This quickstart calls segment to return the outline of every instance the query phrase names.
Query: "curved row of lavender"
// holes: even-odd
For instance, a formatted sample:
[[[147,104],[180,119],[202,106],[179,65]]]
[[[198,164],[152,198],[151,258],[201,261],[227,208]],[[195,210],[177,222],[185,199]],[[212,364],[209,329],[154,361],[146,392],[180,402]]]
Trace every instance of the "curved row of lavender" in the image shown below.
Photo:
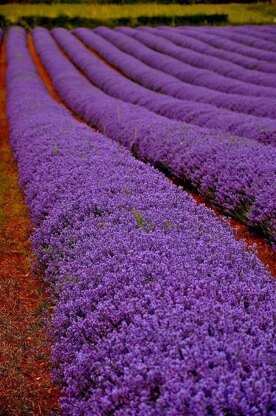
[[[255,30],[254,25],[242,25],[241,27],[237,26],[225,26],[225,30],[231,32],[240,34],[250,36],[256,39],[267,40],[271,41],[275,43],[275,30],[274,32],[274,36],[271,32],[271,26],[266,25],[262,27],[257,25]]]
[[[268,32],[274,35],[276,32],[275,30],[276,26],[274,25],[264,25],[266,26],[262,26],[258,29],[260,30],[267,33]],[[254,25],[253,26],[254,28]]]
[[[257,36],[258,34],[262,34],[265,36],[266,33],[271,34],[275,33],[276,26],[272,24],[268,24],[263,25],[245,24],[246,25],[236,26],[225,26],[225,30],[226,29],[230,31],[237,31],[243,33],[247,33],[248,31],[252,31],[252,35]]]
[[[267,41],[267,40],[271,41],[275,43],[275,34],[276,36],[275,29],[272,34],[270,27],[268,26],[261,27],[263,26],[255,26],[245,25],[241,26],[228,26],[224,29],[231,32],[240,33],[244,35],[248,35],[254,38],[261,39]]]
[[[270,40],[273,40],[275,43],[275,37],[276,33],[275,28],[274,26],[264,26],[261,31],[259,29],[259,32],[261,32],[265,39],[265,36],[270,36]],[[252,30],[253,28],[254,27],[249,28]]]
[[[276,64],[246,56],[239,53],[227,50],[222,47],[217,48],[204,41],[204,36],[201,36],[201,39],[193,37],[189,34],[185,34],[173,28],[167,26],[163,27],[162,26],[157,28],[143,27],[139,27],[139,30],[145,32],[154,33],[160,37],[171,41],[175,44],[192,52],[192,56],[194,56],[193,52],[196,52],[221,59],[221,60],[226,61],[226,65],[218,65],[217,71],[223,71],[222,74],[231,77],[235,78],[238,70],[238,76],[244,80],[253,83],[269,86],[269,82],[275,83],[274,76],[270,75],[270,77],[264,76],[263,81],[259,75],[259,71],[269,74],[276,74]],[[244,77],[242,74],[239,67],[246,68],[245,75]]]
[[[265,51],[276,52],[276,46],[275,42],[273,42],[267,39],[265,40],[258,39],[249,35],[250,34],[242,33],[235,33],[234,31],[230,31],[226,28],[218,27],[214,28],[202,27],[199,29],[207,33],[214,33],[214,31],[217,35],[227,39],[229,39],[240,44],[242,44]]]
[[[148,65],[171,75],[183,81],[193,85],[204,86],[212,90],[233,94],[257,97],[276,97],[276,90],[275,86],[276,84],[275,78],[271,87],[252,84],[248,82],[240,81],[238,77],[234,79],[220,74],[215,70],[218,68],[218,59],[214,58],[206,57],[206,55],[191,52],[175,45],[171,42],[149,33],[126,27],[116,29],[115,36],[113,31],[107,28],[100,28],[95,30],[96,33],[108,33],[117,40],[117,44],[123,50],[131,54],[133,49],[136,57]],[[219,61],[220,66],[227,67],[225,61]],[[244,69],[240,68],[239,73],[247,72]],[[264,74],[260,73],[260,79],[264,79]],[[267,78],[271,78],[270,73]],[[118,36],[117,32],[121,33]],[[131,37],[131,42],[128,41]]]
[[[259,28],[259,32],[260,31],[264,33],[267,33],[273,36],[274,37],[276,33],[275,29],[275,25],[268,25],[264,26],[262,26]]]
[[[115,66],[133,80],[152,90],[182,99],[211,104],[221,108],[231,110],[263,117],[276,118],[276,99],[271,97],[254,97],[242,96],[234,94],[228,94],[211,90],[209,88],[191,85],[159,70],[152,68],[133,56],[138,54],[139,49],[143,51],[143,46],[137,42],[136,48],[131,48],[132,39],[130,38],[124,42],[124,48],[131,52],[131,55],[119,50],[123,47],[118,40],[119,33],[115,31],[110,31],[106,28],[98,28],[86,34],[85,41],[87,45],[95,50],[101,55],[103,51],[98,39],[97,34],[104,39],[107,39],[109,43],[118,46],[116,54],[112,54],[112,59],[111,64]],[[73,32],[83,40],[83,33],[88,29],[77,29]]]
[[[178,121],[182,121],[217,130],[219,130],[258,141],[262,143],[276,145],[276,121],[268,118],[262,118],[235,112],[227,111],[211,105],[182,100],[152,91],[134,82],[118,73],[87,50],[84,45],[80,43],[78,39],[65,29],[57,28],[52,31],[53,36],[59,45],[70,58],[73,63],[83,72],[94,85],[103,90],[107,94],[133,104],[138,104],[156,113]],[[101,49],[117,56],[117,51],[115,47],[111,50],[110,45],[102,38],[98,36],[97,45],[101,45]],[[86,40],[86,32],[81,32],[81,36]]]
[[[218,133],[214,131],[176,122],[150,112],[143,108],[129,104],[109,96],[93,87],[63,55],[46,29],[35,29],[33,33],[35,44],[41,59],[52,79],[56,90],[71,109],[89,123],[104,131],[107,135],[128,147],[142,160],[164,169],[170,174],[191,184],[201,193],[226,212],[251,226],[259,228],[273,244],[276,236],[275,223],[275,201],[273,197],[276,193],[275,167],[276,153],[276,148],[271,146],[265,146],[254,141],[240,138],[234,139],[228,134]]]
[[[182,33],[211,44],[213,47],[225,49],[234,52],[260,60],[266,61],[270,63],[276,64],[276,60],[275,53],[268,51],[261,50],[256,48],[250,47],[246,45],[235,42],[229,39],[223,38],[215,33],[216,32],[210,33],[204,32],[195,28],[184,26],[186,27],[179,27],[175,30],[179,33]]]
[[[275,34],[276,32],[275,30],[276,26],[274,25],[267,25],[263,26],[259,26],[258,29],[258,30],[266,33]],[[247,25],[253,28],[256,26],[254,25]]]
[[[200,75],[199,67],[205,77],[204,81],[207,87],[210,79],[214,84],[214,88],[226,92],[256,96],[260,95],[269,96],[268,90],[271,90],[270,95],[274,96],[276,84],[275,75],[268,74],[258,71],[247,70],[235,64],[226,62],[222,59],[206,54],[205,50],[209,47],[205,45],[201,53],[177,45],[168,39],[158,36],[163,31],[152,28],[148,28],[148,30],[134,29],[126,27],[120,27],[117,30],[134,38],[150,48],[169,56],[176,58],[179,66],[180,66],[179,60],[186,65],[179,67],[184,69],[187,67],[194,70],[196,74]],[[185,46],[185,42],[180,34],[181,43]],[[168,37],[173,32],[168,31]],[[172,60],[170,65],[174,67]],[[176,71],[176,77],[180,78]],[[212,88],[210,83],[209,88]]]
[[[36,229],[33,239],[34,248],[56,301],[52,322],[55,343],[53,357],[56,366],[55,377],[62,385],[62,411],[64,416],[110,415],[123,416],[189,415],[196,416],[230,414],[271,416],[276,412],[273,397],[273,366],[272,362],[273,326],[272,316],[275,305],[275,283],[252,251],[247,251],[242,243],[235,240],[233,232],[202,205],[196,206],[193,200],[154,169],[132,158],[127,150],[73,119],[66,109],[51,99],[36,71],[26,46],[26,37],[22,29],[12,28],[8,36],[8,109],[12,143],[18,164],[21,181]]]

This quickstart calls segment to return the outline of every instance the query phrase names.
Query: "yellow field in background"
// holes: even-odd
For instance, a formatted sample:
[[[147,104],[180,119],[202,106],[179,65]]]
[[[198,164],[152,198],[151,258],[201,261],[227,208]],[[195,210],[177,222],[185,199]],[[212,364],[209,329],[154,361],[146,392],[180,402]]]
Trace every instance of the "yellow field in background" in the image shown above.
[[[233,23],[241,24],[246,23],[276,23],[276,7],[268,4],[238,4],[208,5],[204,4],[192,5],[182,5],[172,4],[168,5],[162,4],[153,3],[149,4],[119,5],[110,4],[108,5],[94,4],[53,4],[55,5],[39,4],[28,5],[18,4],[0,5],[0,15],[4,15],[14,23],[19,17],[28,15],[29,16],[35,15],[40,16],[56,17],[60,15],[66,15],[70,17],[76,16],[89,18],[106,19],[124,17],[137,17],[143,15],[151,16],[160,15],[191,15],[201,13],[212,14],[219,13],[224,13],[228,14],[230,24]]]

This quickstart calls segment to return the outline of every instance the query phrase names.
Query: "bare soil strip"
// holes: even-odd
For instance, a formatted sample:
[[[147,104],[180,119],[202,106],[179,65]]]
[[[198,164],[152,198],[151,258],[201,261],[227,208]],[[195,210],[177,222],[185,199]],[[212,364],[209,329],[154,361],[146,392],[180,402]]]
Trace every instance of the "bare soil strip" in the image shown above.
[[[45,286],[39,277],[32,273],[34,262],[30,240],[31,229],[28,210],[18,183],[18,174],[17,169],[10,146],[8,124],[6,113],[6,95],[5,78],[6,68],[5,39],[1,49],[0,64],[0,206],[0,348],[0,416],[23,415],[44,416],[58,410],[58,404],[59,391],[51,379],[51,369],[50,351],[42,321],[51,310]]]

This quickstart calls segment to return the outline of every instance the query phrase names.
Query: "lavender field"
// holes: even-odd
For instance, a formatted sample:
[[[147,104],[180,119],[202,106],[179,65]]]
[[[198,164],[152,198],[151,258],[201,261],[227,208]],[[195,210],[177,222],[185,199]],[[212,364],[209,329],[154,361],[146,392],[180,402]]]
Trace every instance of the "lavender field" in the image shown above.
[[[73,30],[35,28],[29,35],[22,27],[12,27],[5,36],[7,107],[11,144],[19,170],[19,179],[30,213],[33,230],[32,241],[36,264],[48,286],[54,307],[48,330],[52,340],[53,378],[61,386],[60,413],[67,416],[276,416],[275,367],[275,281],[270,270],[259,258],[256,248],[239,239],[227,218],[232,217],[262,238],[275,250],[276,246],[276,26],[186,27],[158,27],[77,29]],[[198,193],[206,203],[197,204]],[[205,205],[219,208],[220,215]]]

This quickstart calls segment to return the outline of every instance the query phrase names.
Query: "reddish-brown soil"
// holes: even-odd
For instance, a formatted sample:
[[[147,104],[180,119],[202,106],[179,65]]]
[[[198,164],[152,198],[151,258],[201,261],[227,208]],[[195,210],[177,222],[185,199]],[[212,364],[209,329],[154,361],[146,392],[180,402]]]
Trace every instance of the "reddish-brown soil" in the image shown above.
[[[9,142],[8,122],[6,115],[6,101],[5,78],[6,63],[5,58],[5,42],[1,49],[0,66],[0,207],[0,348],[0,416],[48,415],[53,410],[57,410],[59,392],[51,379],[51,371],[50,350],[41,318],[47,317],[52,309],[45,291],[46,289],[39,276],[33,276],[32,269],[35,263],[29,238],[31,231],[28,211],[18,184],[18,175]]]
[[[97,52],[88,46],[83,42],[76,36],[75,36],[82,44],[82,46],[86,49],[92,54],[106,65],[108,66],[116,72],[126,78],[128,77],[120,70],[111,64]]]
[[[244,239],[248,247],[254,244],[256,245],[257,253],[258,258],[267,266],[273,277],[276,277],[276,253],[267,242],[263,238],[252,231],[246,226],[242,224],[236,220],[232,218],[225,216],[220,209],[214,207],[204,198],[200,195],[193,193],[193,197],[197,203],[202,203],[215,212],[216,216],[227,218],[229,224],[232,228],[236,230],[236,235],[237,239]]]
[[[247,227],[239,222],[232,218],[228,218],[229,225],[236,230],[237,239],[244,239],[248,246],[256,245],[258,257],[268,268],[273,276],[276,276],[276,254],[263,238],[258,236]],[[55,98],[58,102],[62,102],[59,96],[54,89],[51,79],[42,64],[40,59],[37,54],[31,37],[30,35],[28,40],[29,44],[29,47],[37,67],[39,73],[53,98]],[[202,203],[215,212],[217,216],[227,218],[220,209],[215,208],[204,198],[195,192],[189,191],[197,203]],[[84,45],[89,51],[114,70],[120,73],[119,71],[107,62],[97,53]],[[66,53],[61,48],[61,52],[69,59]],[[179,181],[172,179],[172,181],[180,185]],[[84,76],[86,75],[81,71],[79,71]],[[78,120],[80,118],[75,116]],[[67,106],[64,102],[63,105]]]

